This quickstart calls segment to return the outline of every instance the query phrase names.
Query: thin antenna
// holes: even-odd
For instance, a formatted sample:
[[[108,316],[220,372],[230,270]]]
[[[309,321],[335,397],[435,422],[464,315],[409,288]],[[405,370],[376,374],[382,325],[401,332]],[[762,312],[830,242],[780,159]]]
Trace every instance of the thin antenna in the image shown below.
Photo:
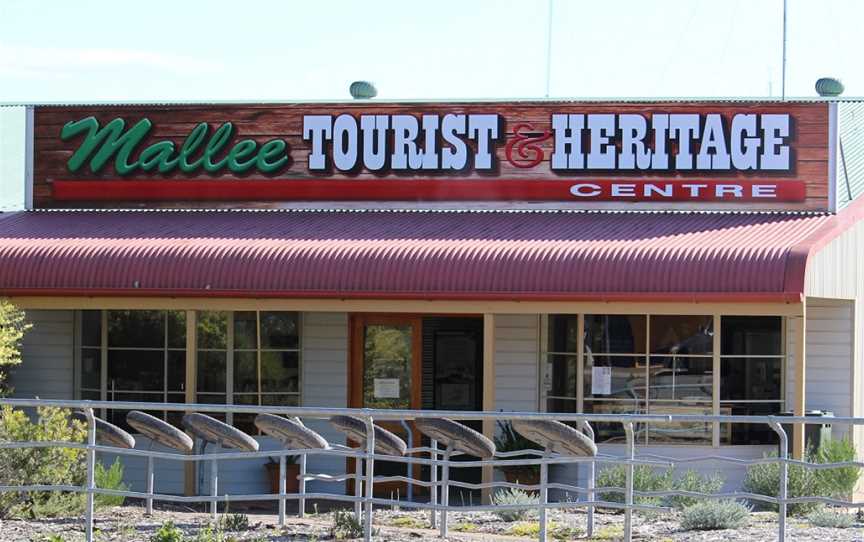
[[[786,75],[787,53],[787,0],[783,0],[783,20],[782,43],[782,64],[781,87],[781,99],[785,101]]]
[[[548,17],[547,40],[546,69],[546,74],[545,97],[549,99],[550,93],[551,69],[552,36],[552,22],[553,0],[549,0],[548,5]]]

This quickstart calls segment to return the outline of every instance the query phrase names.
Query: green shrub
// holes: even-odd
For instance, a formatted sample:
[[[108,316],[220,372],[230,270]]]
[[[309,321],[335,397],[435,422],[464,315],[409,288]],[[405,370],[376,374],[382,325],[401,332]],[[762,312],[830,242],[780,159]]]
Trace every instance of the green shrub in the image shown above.
[[[496,492],[492,497],[492,504],[496,506],[509,505],[523,505],[530,506],[539,504],[539,496],[532,494],[520,489],[514,488],[510,488]],[[507,509],[494,511],[494,514],[504,522],[523,521],[536,515],[536,510],[527,509]]]
[[[750,509],[744,505],[736,501],[727,500],[723,501],[706,500],[683,509],[681,519],[681,529],[686,530],[708,530],[737,529],[745,525]]]
[[[353,513],[343,510],[336,510],[333,514],[333,524],[331,528],[331,536],[338,540],[359,538],[363,536],[364,532],[362,523],[355,517]]]
[[[821,495],[841,499],[846,499],[850,498],[861,474],[860,467],[850,466],[825,469],[815,471]],[[849,438],[842,439],[829,439],[823,443],[813,456],[815,462],[821,464],[846,462],[856,460],[856,448]]]
[[[184,537],[183,533],[179,528],[174,525],[173,521],[169,520],[162,524],[158,530],[150,537],[150,542],[184,542]]]
[[[615,466],[602,469],[597,476],[595,486],[598,488],[598,495],[601,501],[617,503],[624,503],[624,491],[599,491],[603,488],[626,488],[626,465],[615,465]],[[672,468],[658,471],[646,465],[634,465],[633,486],[635,491],[663,491],[672,488]],[[662,499],[658,497],[634,496],[634,503],[642,505],[658,506],[662,505]]]
[[[696,492],[706,494],[713,494],[718,492],[722,489],[724,482],[724,478],[719,472],[707,477],[703,477],[693,470],[687,470],[683,475],[672,482],[672,490]],[[692,506],[704,500],[696,497],[672,496],[666,499],[666,504],[677,509],[681,509]]]
[[[816,527],[845,529],[852,527],[855,521],[855,517],[843,511],[838,511],[830,508],[820,507],[809,514],[807,518],[809,522]]]
[[[0,485],[62,484],[67,485],[81,485],[86,478],[85,450],[53,447],[52,448],[5,449],[0,462]],[[49,441],[84,442],[86,434],[85,424],[69,418],[69,410],[51,407],[37,407],[36,423],[23,411],[4,406],[0,410],[0,441],[31,441],[42,442]],[[0,519],[11,516],[32,517],[47,510],[64,508],[68,504],[80,499],[80,495],[66,496],[48,492],[18,493],[0,493]],[[64,506],[57,506],[61,501]]]
[[[860,467],[844,467],[825,469],[814,469],[798,465],[789,465],[787,492],[789,498],[812,496],[847,498],[851,495],[860,475]],[[780,463],[751,465],[748,469],[744,482],[744,490],[757,494],[776,497],[779,493]],[[816,451],[809,451],[804,458],[806,462],[821,464],[855,460],[856,454],[854,446],[848,439],[829,439]],[[806,515],[821,506],[817,503],[795,503],[788,505],[788,512],[793,515]],[[777,505],[766,503],[754,502],[761,509],[777,511]],[[765,457],[777,457],[776,452],[772,452]]]
[[[94,472],[95,482],[98,488],[115,490],[128,491],[128,486],[123,482],[124,470],[123,465],[119,458],[115,458],[115,460],[108,469],[100,462],[96,463]],[[97,507],[121,506],[125,502],[125,497],[121,496],[95,494],[94,501]]]
[[[228,514],[223,516],[219,526],[226,531],[236,532],[249,530],[249,519],[247,515],[243,514]]]
[[[20,342],[24,335],[33,325],[26,323],[25,313],[4,299],[0,299],[0,397],[11,392],[6,383],[7,374],[6,369],[21,363]]]

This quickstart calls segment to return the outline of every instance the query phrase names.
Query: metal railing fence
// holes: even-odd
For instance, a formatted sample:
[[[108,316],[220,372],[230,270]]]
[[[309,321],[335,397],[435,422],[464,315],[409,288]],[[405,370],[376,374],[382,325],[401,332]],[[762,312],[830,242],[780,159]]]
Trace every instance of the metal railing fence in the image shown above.
[[[539,541],[547,539],[547,512],[551,509],[586,509],[586,535],[593,535],[595,508],[623,510],[624,540],[633,539],[633,511],[666,512],[666,507],[635,502],[637,497],[688,497],[710,499],[744,499],[778,506],[778,540],[785,541],[787,506],[797,503],[820,503],[849,508],[864,508],[864,503],[816,495],[788,497],[789,466],[796,465],[814,469],[864,467],[862,460],[817,464],[788,458],[788,439],[783,425],[824,423],[826,419],[806,417],[620,414],[579,414],[520,412],[429,411],[125,402],[121,401],[81,401],[22,399],[0,399],[0,404],[17,408],[54,407],[84,411],[88,427],[86,442],[0,441],[0,449],[52,448],[57,447],[85,450],[87,475],[83,485],[44,484],[0,486],[0,492],[60,491],[86,493],[85,530],[87,542],[93,542],[94,496],[98,494],[143,499],[150,513],[154,501],[181,503],[208,503],[214,519],[219,503],[251,501],[278,501],[279,525],[286,523],[286,501],[298,501],[298,515],[303,516],[307,499],[317,499],[351,503],[364,528],[364,541],[373,540],[373,507],[402,507],[429,511],[431,524],[445,538],[448,532],[447,513],[457,510],[467,512],[537,509],[540,518]],[[368,430],[365,445],[355,448],[334,444],[328,449],[287,449],[250,452],[217,450],[211,453],[176,453],[147,449],[127,449],[97,444],[94,411],[103,408],[126,410],[251,414],[268,413],[310,419],[326,419],[338,415],[352,415],[363,420]],[[383,421],[405,422],[421,418],[448,418],[454,420],[554,420],[573,423],[593,440],[592,422],[621,423],[626,437],[625,454],[576,457],[539,450],[497,452],[493,459],[450,461],[460,452],[439,448],[434,439],[429,446],[410,447],[403,457],[375,453],[373,423]],[[682,458],[645,454],[637,457],[633,425],[647,423],[690,423],[768,424],[779,437],[779,456],[745,459],[718,454],[694,455]],[[702,461],[743,466],[772,463],[780,464],[777,497],[739,491],[708,493],[678,490],[642,491],[634,489],[634,470],[637,465],[665,468]],[[219,491],[218,465],[219,461],[279,457],[279,493],[229,495]],[[189,496],[155,492],[154,459],[188,462],[210,461],[210,494]],[[147,458],[146,492],[97,488],[95,482],[96,453],[104,453]],[[540,466],[540,483],[528,484],[499,481],[473,483],[450,480],[450,468],[524,466]],[[449,489],[454,487],[474,490],[514,488],[538,492],[538,504],[449,504]],[[375,483],[400,482],[429,489],[430,502],[408,501],[374,496]],[[329,455],[355,459],[355,472],[336,475],[307,473],[307,458],[311,455]],[[584,486],[549,481],[549,465],[583,464],[587,467]],[[626,474],[624,487],[596,487],[596,464],[624,465]],[[326,482],[354,481],[354,494],[306,492],[306,481]],[[299,492],[286,493],[286,456],[300,456]],[[375,476],[375,461],[406,463],[406,475]],[[579,500],[552,501],[547,497],[550,489],[580,496]],[[830,423],[850,426],[864,425],[864,418],[832,417]],[[429,466],[429,480],[423,480],[412,476],[414,465]],[[603,501],[599,495],[623,494],[623,502]]]

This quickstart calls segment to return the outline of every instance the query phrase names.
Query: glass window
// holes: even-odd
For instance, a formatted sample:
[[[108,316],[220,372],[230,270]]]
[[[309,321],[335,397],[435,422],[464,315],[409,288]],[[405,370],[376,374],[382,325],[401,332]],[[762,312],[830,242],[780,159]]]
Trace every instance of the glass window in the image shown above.
[[[779,413],[783,408],[783,323],[781,317],[723,316],[721,320],[721,382],[720,413],[728,415],[770,415]],[[764,424],[724,424],[721,431],[721,441],[725,444],[775,444],[777,440],[776,434]]]
[[[612,353],[633,354],[640,354],[645,353],[646,316],[642,315],[585,315],[585,344],[586,352],[594,352],[600,354]]]
[[[185,311],[156,311],[112,310],[108,311],[81,311],[80,396],[85,399],[99,399],[105,396],[108,400],[123,401],[166,402],[183,402],[185,385]],[[108,409],[105,413],[108,420],[128,429],[125,421],[126,411]],[[104,388],[102,381],[102,363],[104,353],[107,366]],[[107,324],[106,337],[103,345],[102,328],[103,315]],[[159,417],[166,418],[166,412],[156,412]]]

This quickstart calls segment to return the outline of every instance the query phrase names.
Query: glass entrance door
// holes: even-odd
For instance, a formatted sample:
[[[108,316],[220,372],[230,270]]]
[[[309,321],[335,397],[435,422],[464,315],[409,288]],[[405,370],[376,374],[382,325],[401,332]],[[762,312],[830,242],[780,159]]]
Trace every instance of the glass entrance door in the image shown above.
[[[351,408],[402,409],[421,409],[421,319],[411,316],[389,315],[353,315],[352,331],[351,375],[350,384]],[[407,464],[399,462],[375,461],[375,476],[408,476]],[[409,431],[401,422],[375,422],[399,436],[409,444],[418,445],[416,431],[409,439]],[[387,497],[406,494],[407,485],[403,483],[375,483],[375,494]],[[348,466],[353,472],[353,463]]]

